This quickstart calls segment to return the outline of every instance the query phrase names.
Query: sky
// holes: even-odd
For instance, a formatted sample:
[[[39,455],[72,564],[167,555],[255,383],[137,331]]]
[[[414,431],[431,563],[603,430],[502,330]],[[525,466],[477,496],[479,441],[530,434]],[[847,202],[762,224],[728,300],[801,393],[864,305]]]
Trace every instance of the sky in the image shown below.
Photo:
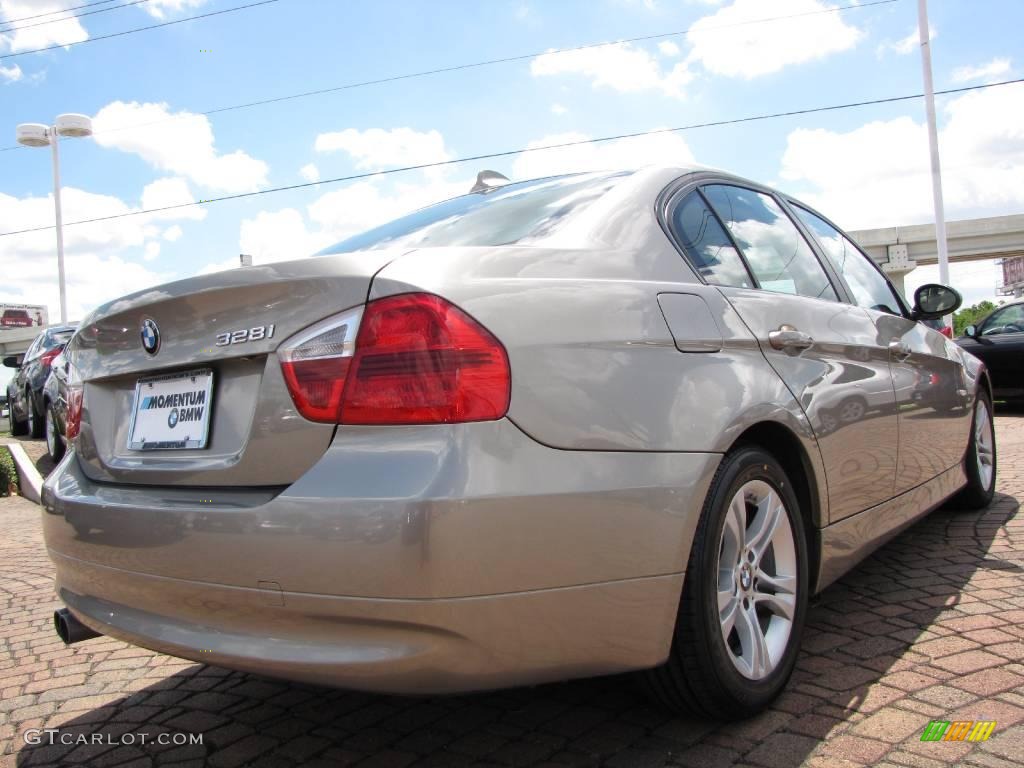
[[[327,179],[519,148],[919,93],[923,89],[914,0],[849,0],[437,0],[283,0],[107,39],[104,35],[247,5],[254,0],[111,0],[41,17],[91,0],[0,0],[0,302],[43,303],[58,317],[54,229],[4,237],[9,231],[54,224],[50,150],[15,148],[15,125],[76,111],[93,117],[94,138],[61,140],[64,222],[302,184],[302,188],[64,228],[69,316],[74,320],[109,298],[171,280],[238,265],[238,253],[253,254],[255,263],[298,258],[417,207],[468,191],[477,172],[490,167],[518,180],[558,172],[663,163],[711,165],[768,183],[809,202],[846,229],[930,222],[933,210],[922,99],[654,135],[333,183]],[[937,98],[947,220],[1024,212],[1024,83]],[[1024,4],[1016,0],[930,0],[935,88],[940,90],[1022,77]],[[994,296],[996,265],[978,262],[953,266],[951,281],[970,303]],[[225,107],[506,57],[515,60],[222,111]],[[654,35],[656,39],[571,51],[575,46]],[[936,277],[934,268],[919,268],[907,277],[907,288]]]

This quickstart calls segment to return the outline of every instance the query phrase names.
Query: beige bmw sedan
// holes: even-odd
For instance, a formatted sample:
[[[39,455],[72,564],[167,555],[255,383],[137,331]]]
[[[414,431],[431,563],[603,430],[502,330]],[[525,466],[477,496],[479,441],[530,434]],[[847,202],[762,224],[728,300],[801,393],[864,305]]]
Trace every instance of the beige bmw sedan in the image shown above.
[[[69,643],[101,633],[181,657],[272,676],[364,690],[411,694],[464,691],[626,671],[640,672],[660,701],[716,718],[748,717],[781,692],[795,666],[808,599],[893,535],[955,494],[963,507],[983,507],[993,496],[996,466],[989,376],[981,362],[921,321],[954,312],[961,297],[947,286],[923,285],[909,307],[874,263],[826,217],[787,195],[734,176],[700,169],[650,168],[509,182],[486,172],[471,193],[418,211],[307,258],[187,279],[119,298],[87,316],[69,346],[69,452],[44,485],[44,530],[65,608],[54,619]]]

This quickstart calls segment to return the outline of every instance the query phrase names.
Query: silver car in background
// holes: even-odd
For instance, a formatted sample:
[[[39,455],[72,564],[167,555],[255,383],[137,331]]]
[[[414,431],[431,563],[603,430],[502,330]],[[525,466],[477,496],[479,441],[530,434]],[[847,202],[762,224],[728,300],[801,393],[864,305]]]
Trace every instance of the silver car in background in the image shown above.
[[[923,285],[910,309],[871,260],[829,221],[805,205],[755,183],[706,169],[654,168],[631,172],[581,174],[493,186],[432,206],[345,241],[314,258],[238,269],[163,285],[107,303],[87,317],[69,348],[69,453],[44,485],[44,531],[65,609],[55,619],[68,642],[102,633],[169,654],[273,676],[384,693],[454,692],[640,670],[654,695],[671,707],[721,718],[749,717],[781,692],[795,664],[808,600],[890,537],[956,493],[964,507],[985,506],[993,496],[996,464],[990,383],[981,363],[919,320],[953,312],[960,296],[945,286]]]

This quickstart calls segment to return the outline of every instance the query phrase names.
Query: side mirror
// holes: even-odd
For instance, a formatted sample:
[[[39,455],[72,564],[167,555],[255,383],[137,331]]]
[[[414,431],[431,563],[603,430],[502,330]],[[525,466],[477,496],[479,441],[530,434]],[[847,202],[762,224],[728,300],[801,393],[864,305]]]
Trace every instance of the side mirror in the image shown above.
[[[919,287],[915,292],[912,316],[914,320],[931,319],[937,319],[954,312],[962,305],[962,298],[958,292],[949,287],[938,284],[926,284]]]
[[[976,338],[978,335],[978,329],[976,325],[971,324],[965,327],[963,334],[964,336],[972,338]]]
[[[17,356],[8,356],[3,358],[2,363],[4,367],[12,368],[17,369],[21,367]]]

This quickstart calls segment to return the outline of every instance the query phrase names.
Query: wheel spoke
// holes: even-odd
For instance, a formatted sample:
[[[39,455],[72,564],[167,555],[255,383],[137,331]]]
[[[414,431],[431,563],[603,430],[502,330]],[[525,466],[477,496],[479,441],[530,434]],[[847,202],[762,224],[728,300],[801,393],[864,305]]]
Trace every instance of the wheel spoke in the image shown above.
[[[748,532],[748,546],[755,554],[758,561],[774,537],[784,510],[781,502],[773,491],[769,491],[762,501],[758,505],[758,510]]]
[[[795,596],[791,594],[781,593],[759,593],[755,595],[754,604],[762,605],[776,615],[789,621],[793,620],[795,609]]]
[[[723,638],[728,639],[734,627],[739,610],[740,604],[740,600],[730,593],[723,607],[722,596],[722,592],[719,592],[719,603],[720,607],[719,612]]]
[[[741,491],[734,496],[726,513],[724,536],[727,543],[731,543],[734,547],[734,558],[739,556],[746,543],[746,508],[744,496]]]
[[[755,577],[758,587],[758,591],[763,591],[766,587],[776,594],[782,593],[791,595],[796,593],[797,579],[795,576],[775,575],[768,574],[758,568]]]
[[[748,674],[756,679],[762,677],[768,672],[769,658],[767,647],[757,617],[754,606],[752,603],[748,608],[738,611],[735,624],[742,652],[741,660],[747,668]]]

